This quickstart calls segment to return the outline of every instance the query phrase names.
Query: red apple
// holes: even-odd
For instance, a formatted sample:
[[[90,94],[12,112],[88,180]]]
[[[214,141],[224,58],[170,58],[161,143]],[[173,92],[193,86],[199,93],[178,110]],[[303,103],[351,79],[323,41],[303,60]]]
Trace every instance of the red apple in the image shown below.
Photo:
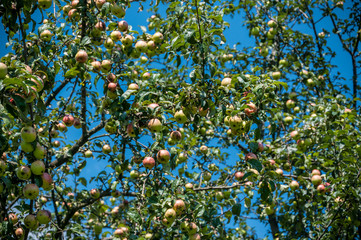
[[[79,63],[83,63],[87,62],[88,58],[88,56],[87,52],[83,50],[79,50],[76,55],[75,58],[75,60]]]
[[[71,115],[65,115],[63,118],[63,123],[64,121],[65,125],[69,127],[73,125],[74,121],[74,117]]]
[[[168,163],[170,159],[170,154],[167,150],[163,149],[164,150],[159,150],[157,154],[157,159],[159,163],[164,164]]]
[[[155,160],[151,157],[145,157],[143,161],[143,163],[144,167],[148,169],[152,169],[155,165]]]

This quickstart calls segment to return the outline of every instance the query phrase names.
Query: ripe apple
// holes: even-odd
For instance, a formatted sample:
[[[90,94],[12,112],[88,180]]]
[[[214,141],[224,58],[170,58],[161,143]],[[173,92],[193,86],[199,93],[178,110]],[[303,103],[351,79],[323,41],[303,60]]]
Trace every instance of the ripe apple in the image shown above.
[[[37,159],[43,159],[45,158],[45,154],[46,152],[45,148],[38,143],[37,144],[35,150],[33,152],[33,156]]]
[[[251,30],[251,35],[256,36],[260,35],[259,34],[259,30],[260,32],[259,27],[253,27]]]
[[[84,63],[87,62],[88,58],[88,55],[86,51],[82,50],[81,50],[79,51],[78,51],[75,57],[75,60],[80,63]]]
[[[103,60],[101,64],[101,71],[105,73],[107,73],[111,70],[112,66],[112,62],[111,61],[106,59],[107,60]]]
[[[325,185],[321,184],[317,186],[317,191],[322,194],[324,194],[326,191]]]
[[[135,49],[139,51],[139,52],[143,52],[143,53],[147,51],[148,47],[147,43],[144,41],[143,40],[139,40],[135,45]]]
[[[217,201],[222,201],[224,197],[223,193],[221,192],[216,192],[216,196],[215,194]]]
[[[18,218],[16,214],[14,213],[10,213],[8,217],[12,224],[14,225],[18,222]]]
[[[23,239],[24,237],[24,230],[23,229],[19,227],[19,229],[18,227],[15,231],[15,235],[17,239]]]
[[[74,121],[74,117],[71,115],[65,115],[63,118],[63,123],[64,121],[65,125],[69,127],[73,125]]]
[[[264,48],[266,47],[262,48],[261,48],[259,52],[261,56],[266,57],[268,57],[266,56],[270,53],[269,52],[268,48]]]
[[[146,80],[150,78],[151,76],[152,75],[148,72],[144,72],[146,73],[143,73],[142,78]]]
[[[278,175],[283,176],[283,170],[279,168],[274,171],[278,174]]]
[[[170,159],[170,155],[169,151],[168,151],[164,149],[163,150],[159,150],[157,154],[157,159],[159,163],[164,164],[168,163]]]
[[[311,181],[313,185],[317,186],[321,184],[322,183],[322,179],[320,175],[314,175],[311,177]]]
[[[38,197],[39,193],[39,189],[37,185],[33,184],[27,184],[23,189],[23,193],[25,197],[26,198],[32,200],[36,199]]]
[[[227,87],[231,85],[232,79],[228,77],[224,78],[221,82],[221,86]]]
[[[133,42],[133,38],[132,36],[127,34],[128,35],[124,35],[126,36],[122,37],[121,41],[122,43],[125,47],[129,47],[131,46]]]
[[[293,190],[293,191],[299,188],[299,183],[297,181],[293,180],[290,184],[289,187],[290,185],[291,190]]]
[[[174,204],[173,207],[173,208],[176,212],[177,215],[182,214],[186,207],[185,202],[183,200],[179,199],[177,199]]]
[[[44,190],[49,191],[53,188],[53,180],[50,174],[44,172],[41,176],[42,180],[42,186],[41,186]]]
[[[51,220],[51,215],[50,211],[46,210],[39,210],[37,213],[36,218],[40,224],[48,224]]]
[[[236,180],[241,181],[243,179],[244,175],[244,173],[242,172],[238,172],[240,171],[236,172],[234,176]]]
[[[1,79],[5,78],[8,72],[8,68],[6,64],[0,62],[0,79]]]
[[[299,132],[296,130],[295,130],[291,132],[290,135],[293,139],[297,139],[299,136]]]
[[[288,66],[288,62],[287,59],[282,59],[279,61],[279,65],[283,67],[287,67]]]
[[[135,129],[134,128],[133,124],[128,124],[127,128],[127,132],[128,136],[132,137],[136,137]]]
[[[189,236],[189,240],[201,240],[201,235],[197,233],[196,233],[194,234],[193,234]]]
[[[114,42],[119,41],[122,37],[121,32],[117,30],[113,31],[112,31],[110,35],[110,37]]]
[[[138,84],[134,83],[132,83],[128,86],[128,90],[139,90],[139,88]]]
[[[95,0],[95,5],[96,3],[97,8],[101,9],[102,7],[106,2],[106,0]]]
[[[321,175],[321,172],[319,170],[315,169],[313,169],[311,174],[313,175],[311,176],[317,175]]]
[[[118,22],[118,29],[122,32],[126,32],[128,29],[128,23],[126,21],[122,20],[123,21]]]
[[[182,110],[175,112],[174,117],[177,122],[181,124],[185,123],[187,121],[187,117],[186,116],[183,112]]]
[[[89,158],[93,156],[93,154],[91,150],[87,150],[84,152],[84,156],[85,158]]]
[[[311,88],[315,86],[315,81],[314,83],[313,79],[310,78],[306,80],[306,85]]]
[[[171,209],[167,209],[165,213],[165,215],[164,215],[167,220],[174,220],[176,216],[176,212],[175,210],[170,208]]]
[[[148,128],[152,133],[156,133],[161,131],[163,127],[163,126],[160,120],[155,118],[153,119],[151,119],[148,123]]]
[[[27,215],[24,219],[24,224],[27,228],[31,229],[35,229],[38,225],[38,222],[35,215],[31,214]]]
[[[90,196],[95,199],[99,198],[100,196],[100,191],[97,189],[91,189],[90,192]]]
[[[103,44],[106,49],[113,49],[114,45],[115,46],[114,42],[111,38],[107,38],[104,42],[104,44]]]
[[[29,126],[22,128],[21,133],[21,137],[23,141],[29,143],[35,141],[36,137],[36,133],[35,129]]]
[[[148,169],[152,169],[155,165],[155,160],[151,157],[145,157],[143,161],[143,163],[144,167]]]
[[[60,142],[57,140],[55,141],[53,141],[52,144],[53,147],[58,148],[60,146]]]
[[[151,40],[152,41],[148,41],[147,43],[147,47],[149,51],[148,51],[148,55],[150,50],[151,51],[154,51],[156,48],[155,42]]]
[[[180,141],[182,138],[182,133],[181,135],[180,131],[172,131],[170,135],[170,138],[176,142]]]
[[[185,162],[188,158],[187,154],[183,152],[182,152],[178,154],[178,158],[181,163]]]
[[[192,190],[193,188],[193,184],[192,183],[189,183],[185,184],[186,191],[187,190]]]
[[[247,153],[245,157],[245,160],[248,161],[252,159],[258,159],[256,155],[253,153]]]
[[[81,128],[82,126],[81,122],[79,118],[75,117],[74,120],[73,126],[77,129]]]
[[[101,63],[98,61],[92,61],[91,64],[93,68],[93,71],[98,72],[101,70]]]
[[[111,82],[107,84],[109,85],[107,86],[109,91],[114,92],[115,92],[118,86],[117,83],[116,83]]]
[[[125,10],[120,6],[116,4],[113,4],[111,7],[111,11],[115,16],[119,18],[123,18],[125,15]]]
[[[80,17],[79,13],[78,13],[77,9],[71,9],[70,11],[69,9],[68,16],[69,20],[71,20],[78,21]]]
[[[194,222],[190,222],[192,223],[189,223],[188,228],[188,233],[189,235],[193,235],[196,234],[197,230],[198,232],[198,227]]]
[[[272,72],[272,78],[275,80],[279,80],[281,77],[281,72],[277,71],[278,72]]]
[[[229,124],[232,129],[237,129],[241,127],[242,123],[242,119],[239,116],[235,115],[237,116],[233,116],[229,118]]]
[[[320,32],[319,34],[318,32],[318,37],[322,39],[325,38],[325,33],[324,32]]]
[[[21,166],[17,169],[16,173],[18,178],[22,180],[28,180],[31,176],[31,171],[29,167],[25,166]]]
[[[50,41],[53,35],[52,32],[46,29],[46,30],[43,31],[40,35],[40,37],[43,41],[48,42]]]
[[[158,32],[156,32],[152,37],[153,41],[156,43],[160,43],[163,41],[163,37],[164,38],[162,33]]]

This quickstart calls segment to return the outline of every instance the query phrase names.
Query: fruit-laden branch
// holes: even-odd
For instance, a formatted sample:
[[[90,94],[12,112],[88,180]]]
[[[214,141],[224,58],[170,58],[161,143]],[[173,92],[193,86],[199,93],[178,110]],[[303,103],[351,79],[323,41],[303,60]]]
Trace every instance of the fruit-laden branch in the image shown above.
[[[55,168],[61,165],[71,159],[79,150],[88,140],[92,135],[99,131],[105,126],[106,122],[105,120],[102,120],[99,125],[96,126],[84,135],[82,135],[78,142],[63,155],[61,156],[57,159],[51,162],[49,165],[50,168]]]
[[[229,189],[239,187],[243,185],[241,184],[247,182],[245,181],[229,186],[221,186],[223,185],[216,186],[212,186],[200,188],[194,188],[193,191],[199,191],[208,190],[217,189],[215,190]]]
[[[45,102],[45,105],[46,107],[50,105],[50,104],[64,87],[70,82],[70,79],[66,78],[61,84],[58,88],[53,91]]]

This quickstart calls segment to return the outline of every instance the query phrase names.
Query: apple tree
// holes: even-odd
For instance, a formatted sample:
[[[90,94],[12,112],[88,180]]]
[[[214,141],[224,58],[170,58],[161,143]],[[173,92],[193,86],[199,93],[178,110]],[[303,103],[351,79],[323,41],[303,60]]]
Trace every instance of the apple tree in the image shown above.
[[[261,239],[260,228],[266,225],[269,239],[361,239],[361,137],[360,86],[358,76],[360,70],[361,6],[358,1],[306,0],[268,1],[194,0],[190,1],[82,0],[9,0],[0,2],[0,15],[4,30],[1,35],[7,42],[7,53],[0,58],[0,239]],[[243,39],[235,44],[227,43],[237,38]],[[241,29],[234,26],[234,19],[238,21]]]

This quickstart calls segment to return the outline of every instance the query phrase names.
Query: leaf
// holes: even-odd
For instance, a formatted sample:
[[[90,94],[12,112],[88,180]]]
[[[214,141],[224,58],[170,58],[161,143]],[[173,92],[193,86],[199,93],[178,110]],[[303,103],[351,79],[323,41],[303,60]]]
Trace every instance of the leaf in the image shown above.
[[[288,90],[288,84],[284,82],[278,81],[274,81],[273,84],[274,82],[277,86],[281,85],[286,89],[284,90]]]
[[[252,159],[248,160],[248,164],[249,162],[253,168],[254,168],[259,172],[261,171],[263,167],[262,166],[261,162],[257,159]]]
[[[78,75],[80,72],[81,71],[77,70],[77,67],[74,67],[72,68],[65,73],[64,76],[66,78],[72,78]]]
[[[87,185],[87,180],[83,177],[79,178],[78,180],[82,185],[86,187]]]
[[[238,216],[240,215],[241,211],[241,204],[240,203],[236,203],[232,208],[232,214]]]

